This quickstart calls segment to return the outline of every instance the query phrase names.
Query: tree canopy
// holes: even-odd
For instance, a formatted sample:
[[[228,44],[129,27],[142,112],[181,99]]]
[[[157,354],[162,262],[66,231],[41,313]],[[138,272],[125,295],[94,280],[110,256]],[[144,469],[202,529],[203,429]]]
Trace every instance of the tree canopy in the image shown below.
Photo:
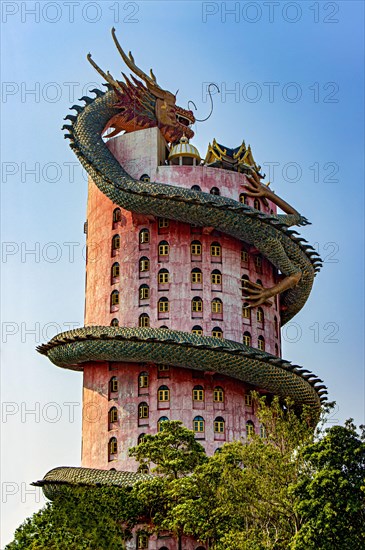
[[[136,458],[142,468],[148,467],[154,475],[149,480],[141,481],[129,489],[79,487],[64,489],[55,500],[23,523],[16,531],[14,541],[7,546],[7,550],[67,550],[86,549],[109,550],[124,548],[133,527],[138,525],[150,534],[165,530],[170,531],[181,550],[183,535],[192,536],[207,548],[217,550],[359,550],[365,547],[365,447],[363,434],[359,435],[351,420],[343,426],[335,425],[326,430],[314,428],[315,421],[307,408],[297,411],[291,402],[283,402],[275,397],[268,405],[264,399],[254,395],[256,413],[263,428],[260,435],[254,434],[245,440],[225,444],[211,457],[206,456],[203,446],[195,438],[195,434],[177,421],[164,421],[161,431],[155,435],[147,435],[139,445],[130,449],[130,455]]]

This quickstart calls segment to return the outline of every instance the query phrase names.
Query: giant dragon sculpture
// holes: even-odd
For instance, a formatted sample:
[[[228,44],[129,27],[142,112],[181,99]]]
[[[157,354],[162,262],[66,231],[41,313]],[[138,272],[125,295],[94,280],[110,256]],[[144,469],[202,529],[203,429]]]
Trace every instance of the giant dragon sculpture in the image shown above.
[[[103,72],[88,53],[88,60],[106,81],[107,91],[92,90],[96,98],[83,97],[86,106],[73,105],[76,115],[66,115],[71,124],[64,125],[72,149],[99,189],[115,204],[134,213],[165,218],[202,226],[211,227],[254,246],[283,274],[281,280],[269,289],[250,282],[246,289],[247,299],[251,307],[259,306],[280,293],[281,315],[282,325],[288,322],[304,305],[310,293],[314,278],[321,265],[321,261],[314,249],[290,227],[294,225],[305,225],[309,222],[261,181],[262,176],[254,170],[247,176],[246,191],[249,196],[267,198],[284,211],[284,215],[269,215],[229,198],[160,183],[151,184],[137,180],[128,175],[106,146],[103,136],[107,130],[110,138],[121,131],[130,132],[157,126],[168,143],[175,143],[184,135],[191,138],[194,134],[190,127],[195,120],[193,113],[176,105],[176,96],[160,87],[151,69],[150,77],[136,66],[132,54],[126,55],[119,43],[112,28],[112,35],[117,48],[126,64],[141,80],[123,75],[125,82],[115,80],[109,72]],[[60,334],[37,349],[58,366],[81,370],[84,361],[130,361],[166,364],[200,370],[214,370],[262,388],[277,395],[289,396],[299,405],[308,404],[318,411],[327,391],[321,380],[307,370],[264,352],[236,342],[177,331],[148,328],[94,327],[89,326]],[[61,468],[50,471],[39,483],[50,497],[56,486],[66,482],[90,484],[101,483],[121,485],[134,482],[123,472],[113,472],[80,468]]]

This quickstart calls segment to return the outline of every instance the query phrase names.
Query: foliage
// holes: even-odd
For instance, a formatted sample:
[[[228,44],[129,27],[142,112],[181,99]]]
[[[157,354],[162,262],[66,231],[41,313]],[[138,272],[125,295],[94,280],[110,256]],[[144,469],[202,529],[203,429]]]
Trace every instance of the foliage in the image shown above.
[[[6,550],[109,550],[119,550],[124,547],[124,541],[130,537],[132,529],[141,513],[140,505],[131,499],[130,490],[113,487],[90,488],[90,487],[69,488],[64,487],[58,496],[41,510],[25,521],[15,532],[14,540],[7,546]]]
[[[193,475],[183,481],[178,480],[169,488],[177,504],[166,512],[166,525],[179,525],[183,532],[207,543],[212,547],[223,550],[264,548],[287,549],[292,538],[300,526],[300,519],[293,509],[294,498],[289,489],[292,484],[297,482],[302,465],[300,449],[303,444],[313,440],[312,420],[307,410],[303,410],[301,416],[294,410],[290,401],[283,406],[277,398],[267,407],[264,399],[260,399],[256,396],[257,413],[261,423],[265,425],[266,438],[254,434],[246,443],[236,442],[223,445],[220,452],[211,457],[194,471]]]
[[[156,465],[152,470],[169,478],[176,478],[192,473],[195,467],[206,460],[206,456],[204,448],[200,443],[195,440],[194,433],[190,430],[183,426],[182,422],[178,421],[167,421],[162,423],[162,430],[155,435],[145,435],[143,440],[138,446],[130,448],[129,455],[135,457],[138,462],[142,465],[147,465],[150,469],[151,463]]]
[[[330,428],[322,439],[305,448],[303,455],[307,462],[307,470],[300,479],[295,489],[297,513],[301,515],[304,524],[293,541],[292,548],[296,550],[309,550],[313,549],[330,550],[359,550],[365,547],[365,502],[364,498],[365,482],[365,449],[364,436],[360,438],[352,421],[348,420],[344,426],[334,426]]]
[[[130,455],[135,457],[140,462],[141,466],[147,465],[152,471],[161,475],[150,481],[140,482],[133,487],[132,494],[134,498],[144,506],[145,514],[149,521],[151,530],[157,531],[161,529],[166,529],[175,535],[180,549],[182,544],[181,538],[183,533],[182,526],[175,518],[174,511],[177,505],[177,496],[174,490],[176,484],[183,483],[188,475],[192,474],[195,468],[207,461],[204,447],[195,439],[194,432],[188,429],[179,421],[167,421],[162,424],[162,430],[155,435],[146,435],[139,445],[130,449]],[[151,468],[152,464],[156,465]]]
[[[290,401],[283,402],[274,397],[268,405],[264,399],[254,395],[256,414],[265,430],[260,435],[254,434],[246,440],[224,444],[218,452],[208,458],[193,432],[184,427],[180,421],[164,422],[162,431],[154,435],[147,435],[142,443],[130,450],[131,455],[158,475],[137,483],[130,491],[117,488],[65,488],[55,501],[26,521],[16,532],[14,540],[6,549],[55,550],[97,550],[122,548],[134,525],[145,523],[145,530],[150,533],[166,530],[174,535],[181,550],[183,534],[189,535],[213,550],[358,550],[365,547],[365,443],[350,420],[343,426],[334,426],[327,430],[313,428],[319,418],[313,419],[308,409],[296,410]]]

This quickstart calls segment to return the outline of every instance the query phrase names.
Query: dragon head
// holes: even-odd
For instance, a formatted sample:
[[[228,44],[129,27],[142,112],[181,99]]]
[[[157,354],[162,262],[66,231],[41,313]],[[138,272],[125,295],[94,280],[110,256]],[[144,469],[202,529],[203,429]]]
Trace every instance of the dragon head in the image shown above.
[[[195,135],[190,126],[196,121],[192,111],[184,109],[176,105],[176,95],[160,87],[152,70],[149,76],[136,66],[130,51],[128,57],[117,40],[114,27],[112,33],[113,39],[119,52],[129,69],[136,75],[141,78],[143,82],[132,76],[133,83],[124,73],[125,82],[115,80],[110,73],[102,71],[91,58],[91,53],[87,57],[90,63],[107,82],[117,95],[117,100],[114,105],[120,112],[111,118],[104,129],[104,133],[108,128],[113,130],[107,137],[113,137],[122,131],[131,132],[154,127],[158,127],[167,142],[172,143],[178,142],[184,135],[190,139]]]

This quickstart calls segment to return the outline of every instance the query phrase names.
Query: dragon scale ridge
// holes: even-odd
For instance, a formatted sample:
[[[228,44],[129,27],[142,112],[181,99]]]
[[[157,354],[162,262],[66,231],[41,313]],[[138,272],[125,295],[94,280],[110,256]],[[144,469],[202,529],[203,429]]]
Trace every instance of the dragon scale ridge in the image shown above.
[[[123,98],[130,100],[133,86],[125,76],[126,84],[114,81],[110,75],[102,74],[107,77],[107,91],[93,90],[95,98],[84,97],[85,106],[73,105],[76,114],[65,117],[72,123],[64,125],[71,148],[99,190],[117,206],[132,213],[168,219],[202,227],[209,227],[254,247],[281,272],[283,278],[298,277],[295,283],[284,288],[280,295],[282,325],[291,320],[301,309],[309,297],[315,276],[321,265],[321,260],[313,248],[290,227],[294,225],[305,225],[310,222],[297,213],[267,214],[232,199],[165,183],[141,181],[130,176],[109,150],[102,136],[106,128],[120,129],[118,120],[123,109]],[[256,386],[270,393],[291,398],[298,406],[307,405],[318,412],[326,397],[327,391],[321,380],[307,370],[266,352],[231,340],[221,339],[174,330],[101,326],[87,326],[57,335],[46,344],[39,346],[38,351],[47,356],[56,366],[81,371],[91,361],[110,361],[164,364],[200,371],[213,371]],[[46,495],[53,495],[64,484],[113,484],[123,486],[139,479],[139,473],[129,478],[125,473],[79,468],[56,468],[35,484],[43,486]],[[183,128],[174,128],[169,121],[149,118],[143,115],[136,119],[141,129],[155,125],[168,136],[176,140],[183,133]],[[153,94],[157,97],[156,104],[162,101],[174,106],[174,100],[158,87],[153,79],[147,82],[149,106],[153,104]],[[130,131],[130,121],[124,110],[122,124]],[[143,85],[132,77],[138,93],[143,94]],[[184,110],[177,108],[178,112],[184,114]],[[186,117],[192,119],[187,110]]]

